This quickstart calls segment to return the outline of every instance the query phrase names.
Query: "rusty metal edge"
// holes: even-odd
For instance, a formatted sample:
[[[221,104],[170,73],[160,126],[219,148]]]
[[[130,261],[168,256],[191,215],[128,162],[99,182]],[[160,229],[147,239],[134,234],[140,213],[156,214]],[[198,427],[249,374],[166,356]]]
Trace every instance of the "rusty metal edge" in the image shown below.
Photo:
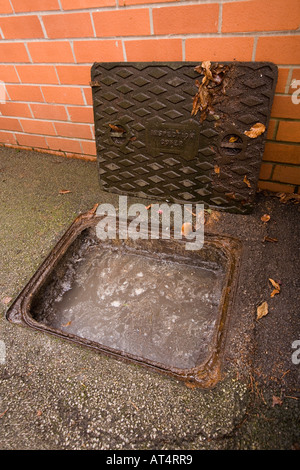
[[[17,324],[50,334],[94,350],[98,352],[126,362],[133,363],[168,375],[203,388],[212,388],[222,379],[222,353],[226,338],[230,313],[233,303],[235,293],[238,283],[239,267],[242,245],[238,239],[228,236],[221,236],[211,233],[207,234],[205,242],[222,250],[226,257],[229,268],[226,273],[219,316],[217,326],[215,330],[213,342],[215,346],[211,355],[208,360],[193,368],[189,369],[169,368],[163,364],[147,360],[119,350],[102,346],[98,343],[81,338],[75,335],[65,333],[57,329],[45,326],[34,320],[30,315],[30,308],[32,299],[35,293],[43,284],[48,276],[72,243],[84,230],[95,225],[101,218],[95,214],[96,206],[89,211],[78,216],[69,227],[6,312],[5,317],[11,323]],[[180,242],[185,240],[175,240]]]

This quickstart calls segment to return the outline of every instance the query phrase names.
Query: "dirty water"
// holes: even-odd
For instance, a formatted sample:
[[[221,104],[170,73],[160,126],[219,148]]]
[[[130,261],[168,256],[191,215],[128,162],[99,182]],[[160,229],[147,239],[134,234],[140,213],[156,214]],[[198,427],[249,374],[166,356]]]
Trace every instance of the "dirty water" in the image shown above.
[[[197,366],[205,360],[213,342],[218,320],[225,275],[223,267],[215,263],[205,263],[172,255],[157,257],[148,252],[141,252],[86,242],[75,255],[68,266],[58,268],[57,277],[53,279],[33,302],[31,311],[34,318],[51,328],[95,342],[103,346],[127,353],[136,357],[162,364],[166,367],[173,367],[187,369]]]

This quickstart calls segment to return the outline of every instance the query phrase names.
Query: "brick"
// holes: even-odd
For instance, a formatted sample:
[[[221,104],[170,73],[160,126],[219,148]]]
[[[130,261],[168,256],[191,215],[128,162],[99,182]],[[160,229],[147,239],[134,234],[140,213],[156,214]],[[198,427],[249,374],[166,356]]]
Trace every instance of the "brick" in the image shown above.
[[[10,0],[1,0],[0,9],[0,14],[8,14],[13,12],[11,5],[9,1]]]
[[[290,95],[286,96],[280,96],[276,95],[274,99],[271,111],[271,116],[274,117],[283,118],[300,119],[300,106],[296,104],[294,104],[292,100]]]
[[[270,31],[297,30],[299,24],[300,8],[300,4],[298,0],[251,0],[244,2],[232,2],[223,4],[222,21],[222,32],[235,32],[258,31]]]
[[[267,139],[271,140],[275,139],[276,135],[277,127],[277,120],[271,119],[270,119],[267,131]]]
[[[96,144],[94,140],[92,141],[81,141],[81,145],[83,150],[83,154],[95,156],[97,155]]]
[[[15,67],[22,83],[33,84],[58,84],[58,80],[54,66],[46,65],[36,65],[33,64],[29,65],[19,65]]]
[[[60,10],[58,0],[25,0],[27,1],[21,0],[12,0],[12,5],[13,3],[14,10],[16,13],[21,12],[31,12],[36,11],[38,12],[56,10]]]
[[[252,53],[254,42],[254,38],[246,37],[224,37],[222,38],[187,38],[185,42],[186,52],[186,60],[197,61],[207,60],[216,61],[231,61],[235,60],[244,61],[252,61]]]
[[[116,62],[123,61],[123,55],[122,44],[120,40],[99,40],[83,41],[77,40],[79,41],[74,41],[73,46],[77,64],[78,63],[93,63],[97,61],[101,61],[105,62],[116,61]]]
[[[94,119],[93,108],[88,106],[84,107],[78,106],[68,106],[68,112],[70,116],[72,122],[81,123],[88,123],[92,124],[94,123]]]
[[[120,7],[132,5],[149,4],[162,3],[171,2],[174,0],[118,0],[118,3]]]
[[[130,9],[128,10],[119,10],[95,12],[93,15],[94,24],[97,37],[124,36],[131,36],[150,35],[150,18],[148,9]]]
[[[18,83],[19,81],[19,79],[14,66],[12,65],[2,65],[1,63],[0,68],[0,80],[5,82],[6,83]]]
[[[81,138],[85,139],[89,139],[93,138],[93,136],[89,125],[85,124],[62,123],[61,123],[54,123],[57,133],[57,135],[67,137]]]
[[[269,161],[287,163],[296,164],[300,165],[300,146],[294,145],[284,144],[273,142],[266,142],[263,158],[264,161]]]
[[[48,38],[64,38],[87,37],[93,37],[94,35],[90,15],[90,14],[85,12],[83,13],[64,13],[52,15],[47,15],[43,16],[43,21],[46,31]]]
[[[30,134],[16,134],[16,137],[19,145],[26,146],[34,148],[48,148],[48,146],[44,137],[42,136],[38,136]]]
[[[192,5],[180,6],[157,8],[153,9],[153,22],[154,34],[190,34],[194,33],[198,34],[203,33],[212,33],[218,31],[219,4],[201,4],[199,5]]]
[[[86,8],[98,8],[102,7],[115,6],[115,0],[61,0],[61,3],[63,10],[68,10]]]
[[[288,91],[289,94],[296,94],[297,96],[297,100],[299,100],[299,92],[298,90],[300,89],[300,69],[294,69],[292,73],[292,75],[290,83],[288,83],[289,88]],[[298,83],[292,83],[296,81],[299,81]],[[292,86],[293,85],[295,86]]]
[[[0,43],[0,52],[1,62],[3,63],[26,62],[30,62],[26,49],[23,43],[14,42],[12,43],[6,42],[4,43]]]
[[[44,38],[44,34],[39,20],[37,16],[31,16],[22,16],[4,17],[0,18],[0,27],[5,38],[6,39],[36,38]]]
[[[0,111],[3,116],[15,116],[20,117],[18,116],[27,117],[31,117],[31,113],[27,103],[17,103],[9,101],[5,102],[7,103],[0,104]]]
[[[32,85],[28,85],[18,84],[16,85],[6,85],[6,89],[12,101],[16,101],[37,102],[44,102],[44,99],[39,86]]]
[[[56,135],[56,133],[52,122],[37,120],[31,119],[27,119],[29,120],[20,120],[22,126],[25,133],[33,134],[50,135]]]
[[[67,84],[88,85],[90,81],[91,77],[91,67],[82,65],[65,65],[67,66],[61,65],[62,66],[57,65],[56,68],[60,83],[63,84]]]
[[[13,133],[5,132],[0,131],[0,143],[17,144],[16,139]]]
[[[37,63],[39,62],[44,63],[73,63],[74,60],[70,44],[64,41],[47,41],[43,42],[32,42],[28,43],[28,48],[33,61]]]
[[[45,102],[49,103],[72,104],[84,104],[83,96],[82,95],[81,88],[77,87],[57,86],[48,86],[46,85],[41,87],[45,100]]]
[[[148,40],[139,40],[125,41],[126,56],[128,61],[182,61],[182,44],[181,39],[150,39]]]
[[[285,93],[285,89],[287,84],[289,72],[289,69],[287,68],[278,68],[278,79],[276,87],[276,93]]]
[[[263,181],[259,180],[258,183],[258,187],[263,190],[267,190],[272,192],[289,193],[294,193],[295,187],[291,185],[267,181]]]
[[[300,185],[300,166],[285,166],[279,164],[275,166],[272,178],[275,181],[292,184]]]
[[[259,37],[258,39],[255,58],[256,61],[270,61],[276,64],[287,65],[300,63],[300,57],[299,53],[300,45],[300,36],[268,36],[266,37]]]
[[[65,107],[60,105],[46,104],[31,104],[31,106],[30,106],[35,118],[39,119],[56,120],[68,121],[68,116]]]
[[[78,153],[82,153],[80,142],[72,139],[67,139],[56,137],[47,137],[47,141],[50,148],[54,150],[57,150],[65,152]]]
[[[21,131],[22,131],[22,129],[18,119],[14,118],[11,118],[3,116],[0,115],[0,129],[2,130]]]
[[[260,170],[259,178],[265,180],[270,179],[273,167],[273,165],[271,164],[266,163],[262,163]]]
[[[300,142],[300,122],[294,121],[280,121],[277,133],[276,140],[280,141],[295,142]]]
[[[87,87],[89,88],[83,88],[83,90],[85,98],[87,105],[92,106],[93,106],[93,102],[92,91],[91,87]]]

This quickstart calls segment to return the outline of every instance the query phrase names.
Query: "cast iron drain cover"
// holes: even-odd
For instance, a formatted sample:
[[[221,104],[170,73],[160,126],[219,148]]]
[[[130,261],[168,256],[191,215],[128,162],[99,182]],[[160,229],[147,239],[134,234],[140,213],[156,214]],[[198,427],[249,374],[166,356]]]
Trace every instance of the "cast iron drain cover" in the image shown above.
[[[204,387],[211,387],[220,380],[221,365],[229,316],[235,289],[240,251],[240,242],[228,237],[207,235],[202,249],[190,251],[185,249],[185,241],[176,239],[155,239],[150,242],[146,239],[102,240],[97,237],[97,225],[102,218],[94,214],[91,218],[88,214],[77,218],[6,313],[9,321],[22,324],[38,330],[50,333],[118,358],[134,362],[197,384]]]
[[[267,62],[245,62],[211,63],[211,69],[218,70],[213,80],[207,82],[208,86],[202,85],[200,101],[209,105],[201,123],[201,113],[192,116],[193,100],[206,73],[194,70],[202,63],[179,62],[175,63],[94,63],[91,72],[98,167],[102,189],[110,192],[180,203],[196,203],[232,212],[247,213],[252,210],[277,78],[277,66]],[[245,134],[254,124],[261,124],[266,127],[263,133],[254,138]]]

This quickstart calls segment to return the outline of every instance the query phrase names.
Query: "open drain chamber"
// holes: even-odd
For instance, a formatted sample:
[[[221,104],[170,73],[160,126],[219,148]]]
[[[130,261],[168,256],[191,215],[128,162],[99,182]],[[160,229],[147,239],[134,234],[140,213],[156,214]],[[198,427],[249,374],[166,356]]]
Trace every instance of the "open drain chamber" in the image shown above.
[[[171,233],[168,239],[120,238],[101,240],[97,235],[97,225],[103,219],[94,211],[90,211],[77,217],[6,313],[7,319],[13,323],[19,323],[60,337],[109,355],[145,366],[206,387],[214,386],[221,379],[221,366],[229,317],[236,283],[240,253],[240,243],[232,238],[206,234],[202,249],[192,251],[186,250],[185,239],[175,239]]]

